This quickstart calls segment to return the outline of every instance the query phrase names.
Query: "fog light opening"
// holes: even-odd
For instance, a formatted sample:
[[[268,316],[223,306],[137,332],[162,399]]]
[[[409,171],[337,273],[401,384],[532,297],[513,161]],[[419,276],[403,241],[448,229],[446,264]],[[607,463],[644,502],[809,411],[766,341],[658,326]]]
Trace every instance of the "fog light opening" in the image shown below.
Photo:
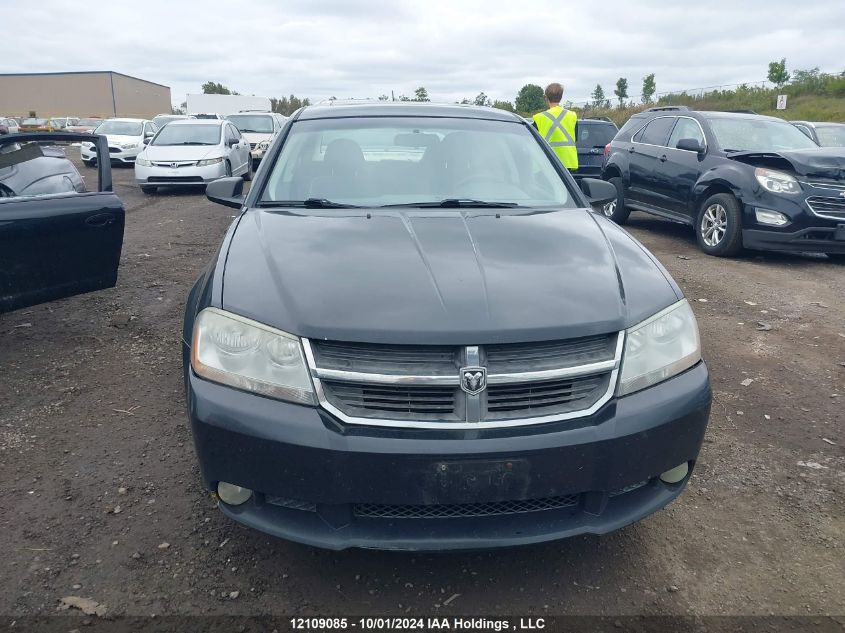
[[[220,481],[217,487],[217,494],[221,501],[229,505],[236,506],[241,505],[249,500],[252,495],[252,490],[229,483]]]
[[[760,208],[756,208],[755,213],[756,219],[758,223],[763,224],[777,226],[783,226],[789,223],[789,219],[785,215],[775,211]]]
[[[689,466],[688,462],[685,462],[660,474],[660,480],[669,484],[675,484],[681,482],[686,477],[689,472]]]

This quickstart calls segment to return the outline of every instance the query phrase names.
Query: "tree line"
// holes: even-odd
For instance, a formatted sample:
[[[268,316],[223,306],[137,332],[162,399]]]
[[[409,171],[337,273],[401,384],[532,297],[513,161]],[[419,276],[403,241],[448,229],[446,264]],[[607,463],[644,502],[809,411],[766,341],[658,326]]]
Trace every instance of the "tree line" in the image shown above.
[[[845,72],[835,75],[820,72],[818,68],[788,72],[786,58],[769,63],[767,79],[779,89],[791,94],[829,94],[833,96],[845,96]],[[609,97],[601,84],[596,84],[589,102],[580,104],[579,109],[591,111],[635,108],[640,104],[645,106],[654,103],[657,87],[654,72],[643,77],[637,101],[629,93],[630,88],[627,77],[619,77],[612,92],[613,98]],[[497,108],[528,116],[546,109],[543,87],[528,82],[519,90],[513,101],[490,99],[483,90],[473,98],[465,98],[455,103]],[[272,111],[288,116],[298,109],[311,103],[308,98],[300,98],[291,93],[290,97],[270,98]],[[383,94],[377,98],[381,101],[430,102],[429,94],[425,86],[418,86],[410,97],[404,93],[398,96]],[[217,82],[210,81],[203,84],[203,92],[207,94],[240,94]],[[687,94],[683,93],[665,94],[655,101],[661,105],[677,97],[682,98]],[[569,108],[577,107],[572,101],[565,101],[563,105]],[[742,93],[743,85],[736,89]]]

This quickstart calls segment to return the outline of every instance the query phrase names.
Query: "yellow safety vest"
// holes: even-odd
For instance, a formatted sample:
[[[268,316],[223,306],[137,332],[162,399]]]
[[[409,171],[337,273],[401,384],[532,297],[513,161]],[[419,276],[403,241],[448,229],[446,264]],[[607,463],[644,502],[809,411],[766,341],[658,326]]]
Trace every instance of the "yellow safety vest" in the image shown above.
[[[548,142],[565,167],[570,170],[578,170],[578,157],[575,139],[577,115],[574,111],[567,110],[559,106],[555,106],[546,111],[534,115],[533,119],[541,136]]]

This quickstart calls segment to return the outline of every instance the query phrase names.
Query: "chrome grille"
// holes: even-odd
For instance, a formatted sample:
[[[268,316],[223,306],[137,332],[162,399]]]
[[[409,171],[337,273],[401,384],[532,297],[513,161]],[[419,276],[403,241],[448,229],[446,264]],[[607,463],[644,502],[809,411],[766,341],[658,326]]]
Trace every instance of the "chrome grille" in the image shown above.
[[[485,346],[488,370],[492,373],[499,371],[505,372],[548,369],[575,366],[614,358],[615,336],[602,335],[568,340],[547,342],[493,345]]]
[[[464,428],[515,426],[557,421],[591,414],[611,398],[621,358],[623,332],[567,340],[481,346],[395,345],[303,340],[306,354],[321,406],[341,420],[351,424],[427,428]],[[461,385],[461,368],[473,368],[472,373],[476,378],[486,372],[486,388],[476,389],[477,385]]]
[[[487,408],[489,419],[507,419],[511,414],[528,412],[534,414],[564,413],[588,407],[606,391],[609,374],[603,374],[563,380],[499,385],[488,386]]]
[[[366,418],[380,418],[394,416],[410,419],[431,419],[456,420],[460,419],[456,410],[459,399],[456,388],[419,385],[386,385],[332,381],[322,381],[324,392],[329,401],[342,410]]]
[[[579,495],[566,495],[562,496],[539,499],[515,500],[483,503],[414,505],[358,504],[353,507],[353,512],[356,517],[386,519],[437,519],[466,518],[510,515],[559,509],[578,505]]]
[[[812,211],[819,216],[828,217],[835,219],[845,219],[845,198],[841,197],[834,197],[812,196],[806,199],[807,204]]]

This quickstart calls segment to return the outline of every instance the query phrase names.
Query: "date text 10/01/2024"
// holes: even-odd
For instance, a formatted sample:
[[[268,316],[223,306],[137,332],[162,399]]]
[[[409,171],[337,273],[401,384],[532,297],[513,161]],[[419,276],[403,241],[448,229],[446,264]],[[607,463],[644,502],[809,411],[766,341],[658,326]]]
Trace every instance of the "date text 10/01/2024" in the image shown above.
[[[546,628],[545,618],[519,618],[515,621],[474,617],[470,618],[454,617],[450,618],[440,617],[421,618],[417,617],[370,617],[348,618],[297,617],[289,619],[292,630],[335,630],[356,629],[364,631],[386,630],[429,631],[441,630],[474,631],[542,630]]]

